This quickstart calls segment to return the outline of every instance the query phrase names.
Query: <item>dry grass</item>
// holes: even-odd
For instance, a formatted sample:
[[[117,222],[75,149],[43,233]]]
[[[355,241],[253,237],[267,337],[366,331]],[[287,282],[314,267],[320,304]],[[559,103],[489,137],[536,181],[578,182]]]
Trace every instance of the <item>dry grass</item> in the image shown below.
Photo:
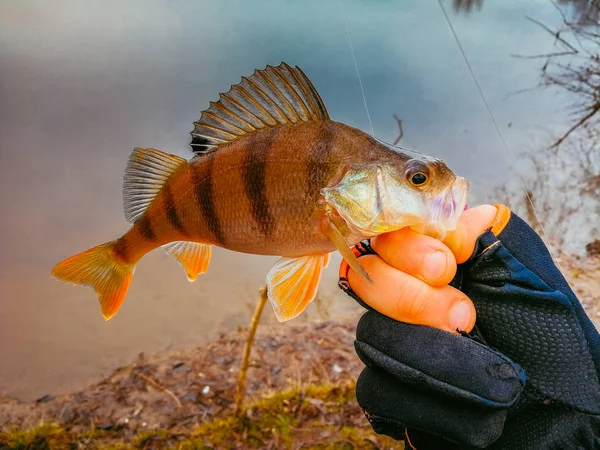
[[[404,449],[402,444],[385,437],[375,436],[369,428],[364,426],[362,414],[357,415],[357,406],[354,399],[354,385],[349,383],[341,385],[307,386],[303,388],[290,389],[256,401],[245,408],[240,416],[231,415],[205,422],[192,432],[158,429],[124,437],[113,431],[90,429],[78,432],[57,424],[44,424],[29,430],[10,430],[0,433],[0,448],[5,449],[110,449],[158,449],[167,448],[190,449],[232,448],[370,449],[391,448]]]

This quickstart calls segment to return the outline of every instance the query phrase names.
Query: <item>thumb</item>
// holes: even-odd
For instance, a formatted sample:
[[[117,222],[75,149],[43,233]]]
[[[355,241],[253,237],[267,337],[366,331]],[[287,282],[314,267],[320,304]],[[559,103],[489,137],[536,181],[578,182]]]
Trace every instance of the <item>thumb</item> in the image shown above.
[[[493,206],[491,205],[481,205],[465,211],[458,220],[457,227],[454,231],[449,231],[443,242],[451,250],[455,257],[458,264],[464,263],[470,258],[475,248],[475,244],[480,235],[489,229],[497,235],[502,229],[510,216],[510,212],[506,206],[502,205]]]

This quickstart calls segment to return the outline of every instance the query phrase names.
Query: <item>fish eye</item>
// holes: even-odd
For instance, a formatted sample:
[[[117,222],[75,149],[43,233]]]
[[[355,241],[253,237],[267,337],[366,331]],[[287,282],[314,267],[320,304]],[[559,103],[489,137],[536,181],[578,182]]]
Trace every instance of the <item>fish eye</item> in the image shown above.
[[[428,184],[430,180],[430,171],[426,164],[425,164],[420,161],[413,160],[409,162],[407,171],[406,172],[406,178],[413,186],[421,188]]]
[[[420,186],[424,185],[427,181],[428,179],[427,175],[421,172],[418,172],[413,174],[410,180],[412,184],[416,186]]]

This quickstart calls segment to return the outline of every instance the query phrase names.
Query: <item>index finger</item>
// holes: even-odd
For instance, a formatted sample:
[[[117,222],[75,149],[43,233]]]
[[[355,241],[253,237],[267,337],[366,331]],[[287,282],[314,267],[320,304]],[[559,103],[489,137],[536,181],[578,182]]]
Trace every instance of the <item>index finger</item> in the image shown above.
[[[448,247],[437,239],[416,232],[407,227],[403,229],[374,237],[371,242],[371,246],[380,257],[389,265],[408,274],[418,278],[432,286],[440,287],[449,284],[456,274],[456,262],[454,256]]]

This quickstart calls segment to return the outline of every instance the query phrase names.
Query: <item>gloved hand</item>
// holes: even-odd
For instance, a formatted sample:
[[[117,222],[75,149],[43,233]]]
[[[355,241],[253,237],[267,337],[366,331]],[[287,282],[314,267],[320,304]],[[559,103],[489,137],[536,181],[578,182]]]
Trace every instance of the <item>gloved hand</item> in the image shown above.
[[[600,449],[600,336],[554,263],[540,238],[524,221],[504,207],[486,205],[463,212],[457,229],[443,243],[407,230],[380,236],[355,248],[355,252],[376,284],[370,285],[343,263],[340,269],[340,286],[369,310],[359,321],[355,346],[357,353],[366,366],[357,381],[356,396],[375,432],[406,440],[406,448],[430,449],[488,448],[495,449]]]

